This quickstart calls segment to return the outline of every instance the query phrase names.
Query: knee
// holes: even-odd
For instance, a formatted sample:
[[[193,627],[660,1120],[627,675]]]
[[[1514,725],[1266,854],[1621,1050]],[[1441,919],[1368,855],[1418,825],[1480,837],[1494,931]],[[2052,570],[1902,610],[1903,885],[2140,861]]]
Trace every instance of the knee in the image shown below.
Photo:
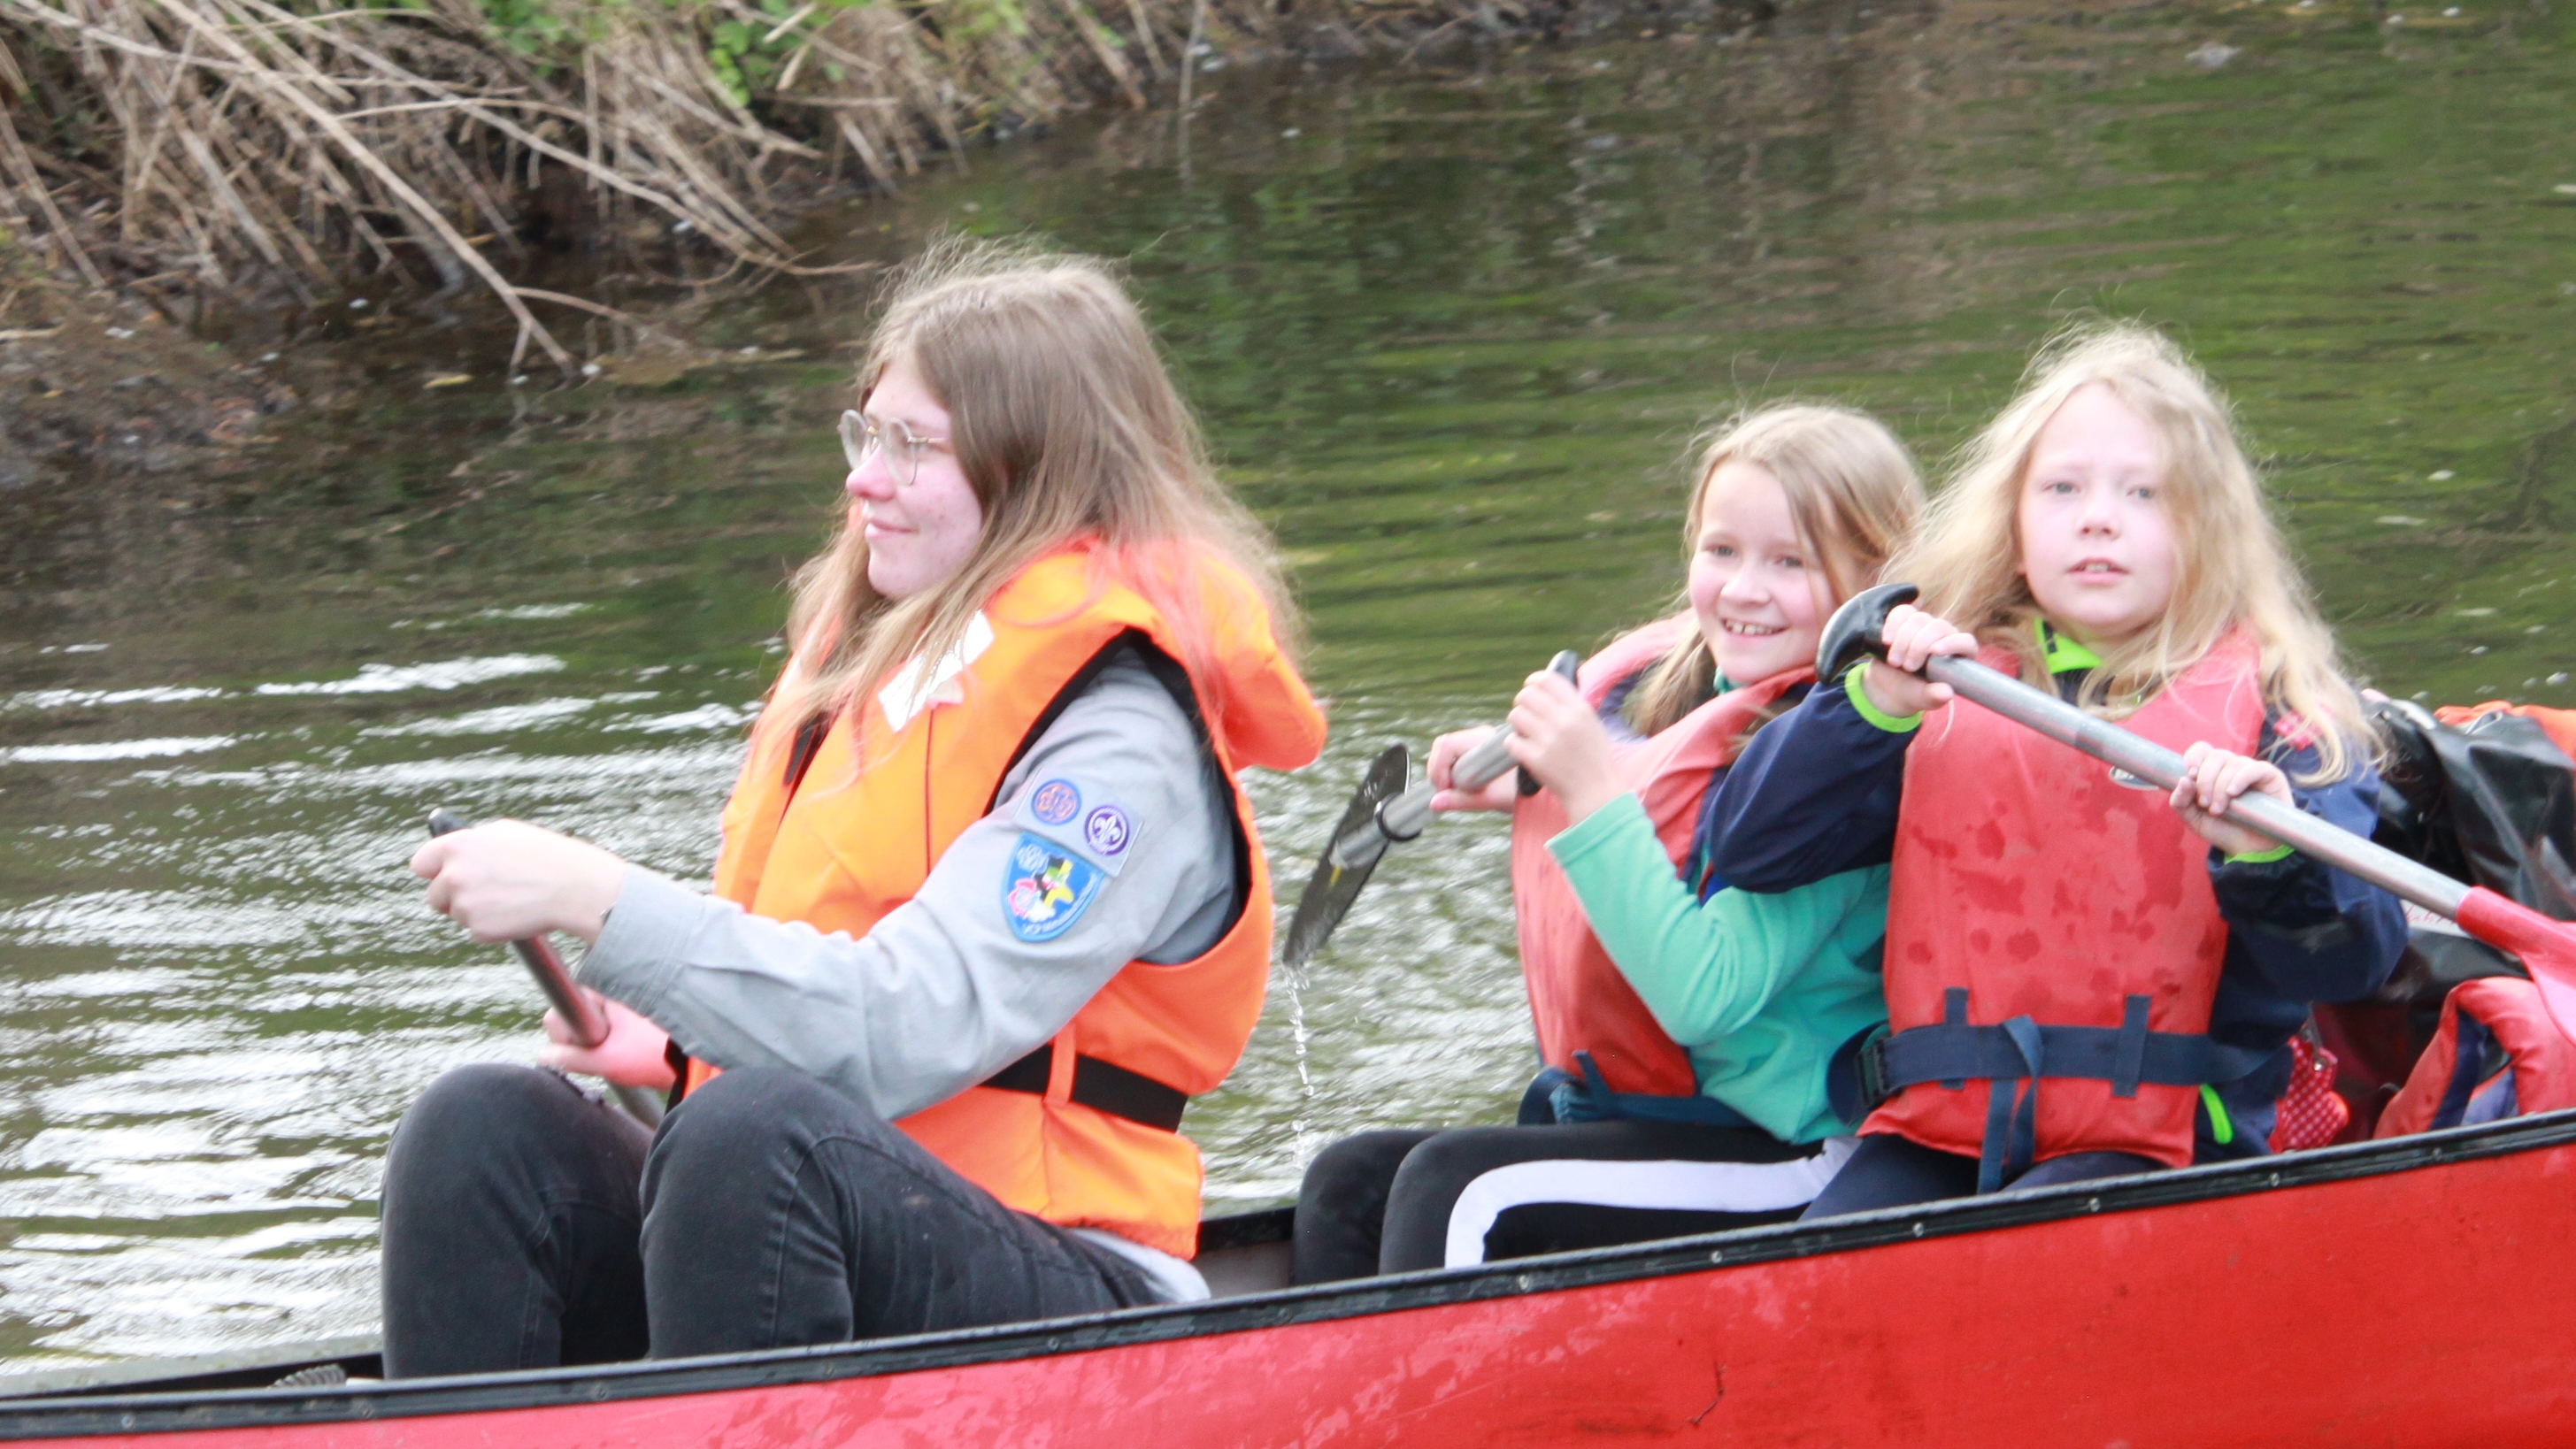
[[[1489,1132],[1525,1133],[1536,1129],[1466,1129],[1451,1130],[1428,1138],[1406,1155],[1393,1177],[1392,1193],[1408,1197],[1431,1191],[1451,1197],[1469,1181],[1498,1164]]]
[[[1376,1131],[1345,1138],[1326,1147],[1308,1164],[1301,1185],[1301,1200],[1336,1203],[1355,1198],[1383,1198],[1387,1186],[1423,1137],[1419,1132]]]
[[[482,1063],[455,1068],[442,1076],[418,1097],[400,1120],[388,1151],[388,1179],[403,1172],[447,1174],[464,1156],[479,1159],[508,1154],[515,1147],[562,1140],[566,1123],[577,1113],[596,1108],[569,1081],[551,1072],[508,1064]]]
[[[653,1150],[652,1177],[712,1171],[717,1181],[733,1176],[738,1168],[826,1135],[859,1135],[896,1130],[871,1111],[808,1075],[776,1067],[728,1070],[688,1094],[666,1119]]]
[[[606,1109],[559,1075],[538,1069],[500,1064],[478,1064],[453,1069],[433,1083],[404,1114],[388,1146],[380,1209],[390,1227],[416,1210],[436,1215],[457,1203],[546,1177],[555,1166],[604,1154],[623,1163],[629,1182],[640,1163],[640,1145],[626,1143],[598,1119]]]

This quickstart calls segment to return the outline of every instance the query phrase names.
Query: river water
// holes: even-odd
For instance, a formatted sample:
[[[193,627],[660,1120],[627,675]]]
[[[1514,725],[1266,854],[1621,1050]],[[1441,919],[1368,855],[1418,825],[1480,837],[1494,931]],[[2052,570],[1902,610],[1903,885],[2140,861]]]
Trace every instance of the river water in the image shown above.
[[[1681,458],[1695,429],[1743,403],[1810,395],[1871,406],[1935,460],[2004,400],[2027,352],[2060,318],[2090,309],[2170,325],[2233,392],[2356,670],[2398,694],[2576,703],[2568,601],[2576,576],[2576,35],[2547,2],[2487,0],[2378,18],[2346,0],[2217,7],[2079,7],[2081,21],[1989,0],[1939,6],[1804,4],[1749,32],[1711,22],[1371,65],[1209,74],[1185,130],[1166,112],[1095,120],[924,180],[897,200],[815,219],[806,235],[846,260],[899,257],[937,227],[1037,232],[1126,258],[1235,484],[1280,534],[1312,618],[1312,672],[1336,725],[1320,766],[1252,782],[1286,900],[1369,754],[1493,715],[1528,669],[1658,609],[1678,583]],[[866,286],[789,280],[690,313],[698,335],[751,353],[722,366],[535,396],[503,386],[486,342],[434,363],[389,346],[357,417],[289,432],[236,471],[150,492],[80,480],[0,498],[0,1356],[12,1368],[299,1340],[373,1327],[376,1164],[406,1099],[456,1063],[530,1058],[535,1005],[518,967],[427,914],[402,866],[431,804],[546,821],[688,878],[704,878],[748,710],[776,664],[781,578],[828,527],[841,470],[832,434]],[[1393,857],[1305,980],[1279,979],[1243,1067],[1189,1116],[1208,1157],[1211,1211],[1279,1201],[1323,1141],[1364,1124],[1500,1120],[1534,1060],[1514,962],[1501,830],[1453,821]]]

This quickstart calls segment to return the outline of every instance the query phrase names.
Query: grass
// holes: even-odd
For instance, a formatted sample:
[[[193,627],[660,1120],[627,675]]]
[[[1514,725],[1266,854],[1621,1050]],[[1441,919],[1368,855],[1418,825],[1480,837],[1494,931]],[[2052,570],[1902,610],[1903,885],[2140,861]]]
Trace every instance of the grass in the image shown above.
[[[170,295],[309,306],[363,278],[444,293],[488,291],[517,321],[519,357],[533,349],[569,373],[580,365],[547,322],[573,310],[618,316],[596,302],[523,284],[535,237],[680,238],[736,269],[802,270],[777,226],[795,207],[829,185],[893,186],[980,133],[1003,132],[1097,102],[1141,107],[1189,84],[1185,55],[1305,48],[1320,34],[1342,47],[1531,21],[1522,4],[1483,0],[383,0],[374,6],[297,0],[0,0],[0,185],[10,229],[58,276]]]

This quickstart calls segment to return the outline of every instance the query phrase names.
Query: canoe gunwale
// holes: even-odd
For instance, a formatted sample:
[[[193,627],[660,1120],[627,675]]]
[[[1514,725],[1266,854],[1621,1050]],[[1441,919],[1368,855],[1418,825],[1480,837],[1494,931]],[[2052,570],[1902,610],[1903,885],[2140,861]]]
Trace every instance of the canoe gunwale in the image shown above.
[[[290,1390],[270,1389],[104,1394],[0,1400],[0,1439],[273,1427],[582,1405],[890,1375],[1258,1330],[1739,1267],[2104,1214],[2130,1212],[2431,1168],[2576,1144],[2576,1109],[2382,1141],[1858,1214],[1814,1224],[1792,1223],[1524,1259],[1466,1269],[1429,1271],[1216,1300],[845,1344],[706,1357]]]

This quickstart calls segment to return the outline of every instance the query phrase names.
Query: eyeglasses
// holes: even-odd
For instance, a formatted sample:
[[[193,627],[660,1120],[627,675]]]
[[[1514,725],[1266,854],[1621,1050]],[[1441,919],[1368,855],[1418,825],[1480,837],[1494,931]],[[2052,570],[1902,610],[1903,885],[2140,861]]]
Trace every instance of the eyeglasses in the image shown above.
[[[889,472],[899,486],[909,486],[915,481],[921,459],[932,450],[945,445],[948,440],[919,437],[899,420],[890,420],[880,428],[855,410],[844,410],[837,427],[851,471],[857,472],[871,457],[883,449]]]

